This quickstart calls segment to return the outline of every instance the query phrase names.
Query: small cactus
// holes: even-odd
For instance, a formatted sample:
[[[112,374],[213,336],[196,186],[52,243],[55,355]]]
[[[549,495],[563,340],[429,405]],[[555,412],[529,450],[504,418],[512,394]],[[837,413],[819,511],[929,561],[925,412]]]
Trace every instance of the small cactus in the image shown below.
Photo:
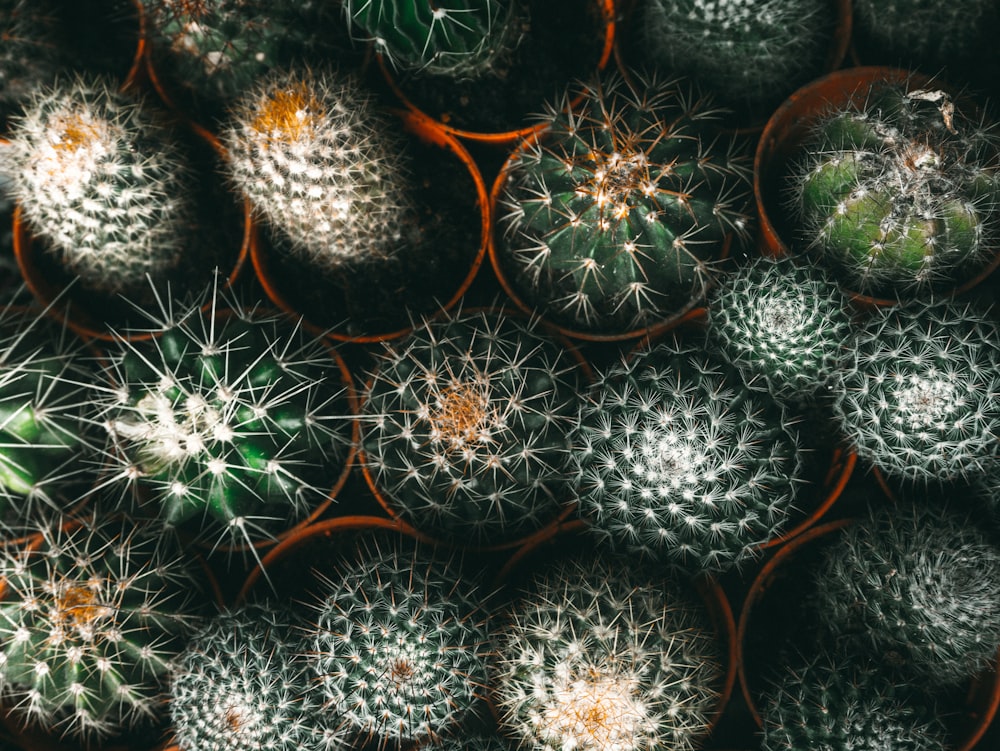
[[[86,287],[110,295],[145,288],[148,276],[161,280],[182,261],[191,245],[194,205],[189,199],[194,186],[179,143],[142,101],[116,92],[107,80],[80,80],[39,90],[25,108],[25,114],[16,120],[11,136],[15,196],[33,233],[47,240],[51,250],[70,274],[78,275]]]
[[[36,540],[22,547],[0,547],[0,578],[5,583],[0,604],[0,683],[16,717],[45,729],[86,738],[106,737],[156,716],[162,705],[167,674],[197,618],[192,604],[196,585],[184,561],[165,552],[161,542],[140,532],[132,523],[110,519],[87,525],[46,526],[39,529]]]
[[[817,608],[828,631],[857,652],[866,652],[922,685],[941,686],[961,684],[994,661],[1000,646],[1000,548],[967,510],[959,510],[956,503],[922,502],[877,509],[843,531],[835,544],[828,549],[815,575]]]
[[[917,482],[953,482],[964,478],[971,479],[997,471],[1000,448],[1000,328],[969,305],[954,302],[926,304],[916,303],[875,313],[850,343],[854,352],[845,372],[843,389],[834,406],[839,427],[861,456],[889,475]]]
[[[178,311],[169,310],[160,322],[149,316],[159,334],[154,340],[121,341],[109,351],[99,418],[107,433],[107,457],[113,467],[104,485],[132,495],[134,504],[153,506],[164,524],[201,523],[205,534],[216,532],[219,540],[231,545],[265,540],[307,515],[326,495],[344,466],[352,444],[353,403],[338,364],[325,342],[309,334],[289,319],[252,309],[220,310],[224,300],[215,294],[208,309],[201,308],[204,298]]]
[[[343,9],[349,23],[374,42],[376,50],[396,66],[461,80],[478,78],[494,70],[498,62],[510,55],[520,42],[522,35],[521,0],[447,0],[431,3],[414,0],[345,0]]]
[[[386,490],[388,504],[406,521],[423,532],[449,540],[489,544],[516,539],[552,521],[569,501],[569,434],[579,402],[576,363],[561,346],[516,317],[481,311],[427,321],[406,339],[386,344],[377,370],[372,375],[362,409],[363,447],[367,466],[377,486]]]
[[[509,165],[497,215],[503,228],[497,239],[497,262],[522,301],[566,327],[588,333],[618,334],[653,325],[690,308],[703,298],[713,278],[713,264],[722,255],[729,239],[744,240],[748,233],[748,161],[735,142],[712,133],[720,116],[678,82],[639,81],[635,90],[618,77],[582,88],[583,100],[577,109],[569,109],[567,98],[548,110],[545,133],[535,142],[523,144]]]
[[[939,90],[919,89],[883,82],[873,86],[864,105],[831,111],[820,119],[790,177],[792,207],[801,243],[837,272],[846,287],[865,294],[898,297],[923,296],[929,289],[957,285],[976,274],[995,256],[1000,227],[1000,152],[995,134]]]
[[[581,508],[594,533],[617,549],[629,551],[691,571],[725,571],[741,564],[756,553],[760,545],[780,534],[791,517],[802,472],[802,451],[790,420],[754,378],[747,382],[725,363],[704,353],[704,341],[658,343],[607,372],[581,410],[579,430],[573,436],[572,455],[576,466]]]
[[[251,89],[233,106],[233,115],[221,138],[232,156],[227,164],[233,184],[250,199],[255,211],[268,221],[275,233],[290,241],[289,251],[320,274],[334,274],[340,267],[372,257],[390,257],[406,246],[413,223],[405,157],[388,120],[378,113],[374,102],[353,79],[328,72],[276,72]]]
[[[306,654],[324,709],[344,731],[347,741],[374,742],[380,748],[397,748],[413,743],[431,742],[447,731],[458,730],[482,700],[486,689],[486,659],[489,649],[482,595],[454,561],[437,557],[422,547],[379,538],[360,543],[356,560],[345,557],[334,566],[335,575],[324,580],[322,590],[312,597],[313,625],[307,628]]]
[[[506,609],[506,623],[497,630],[493,686],[501,729],[524,747],[547,751],[641,751],[645,749],[672,749],[684,751],[700,748],[718,701],[723,672],[719,647],[706,609],[676,582],[611,560],[582,558],[571,558],[538,573],[527,590]]]

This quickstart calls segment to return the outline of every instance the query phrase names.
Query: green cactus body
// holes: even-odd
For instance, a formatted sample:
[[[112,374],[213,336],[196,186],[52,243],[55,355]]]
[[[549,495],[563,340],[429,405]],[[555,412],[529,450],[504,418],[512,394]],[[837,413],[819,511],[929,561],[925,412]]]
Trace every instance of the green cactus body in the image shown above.
[[[493,668],[493,687],[502,732],[516,739],[521,747],[550,751],[573,749],[580,751],[667,749],[690,751],[701,746],[717,703],[723,675],[719,646],[706,609],[675,581],[644,572],[620,561],[576,557],[537,573],[527,590],[506,609],[505,624],[495,632],[496,656]]]
[[[290,241],[290,251],[320,273],[333,274],[345,264],[369,258],[391,256],[406,245],[412,209],[405,157],[388,121],[376,111],[374,103],[353,79],[318,72],[278,73],[263,80],[240,99],[222,139],[232,157],[227,164],[233,184],[249,198],[256,212],[265,218],[276,233]]]
[[[573,452],[582,511],[595,534],[615,548],[636,553],[693,572],[704,570],[719,572],[738,566],[756,553],[760,545],[779,535],[789,520],[803,469],[797,436],[783,412],[754,380],[747,381],[722,361],[704,354],[704,342],[661,343],[607,372],[581,410],[579,430],[573,436]]]
[[[1000,443],[1000,329],[970,306],[952,302],[929,304],[914,304],[876,313],[853,338],[853,356],[844,375],[844,387],[835,404],[835,415],[842,431],[860,455],[891,476],[919,482],[952,482],[964,478],[972,479],[997,472]]]
[[[962,114],[944,91],[907,90],[886,83],[873,89],[864,108],[834,112],[821,120],[794,171],[793,208],[800,223],[800,238],[841,276],[846,287],[871,295],[914,296],[932,287],[956,285],[982,268],[995,255],[1000,195],[1000,158],[995,137],[984,126]]]
[[[553,109],[547,117],[548,128],[537,142],[523,145],[509,165],[497,215],[504,227],[497,246],[499,266],[521,299],[565,327],[589,333],[618,334],[653,325],[693,306],[703,297],[711,281],[713,262],[722,256],[728,238],[744,239],[748,231],[746,161],[734,143],[711,134],[718,113],[707,108],[676,82],[639,82],[636,92],[618,78],[583,90],[584,100],[577,110]]]
[[[144,287],[148,276],[161,279],[182,260],[190,241],[193,207],[189,199],[193,186],[180,149],[168,129],[157,121],[142,102],[117,93],[108,82],[77,80],[74,84],[38,91],[11,133],[14,194],[33,232],[47,240],[63,266],[71,273],[78,275],[87,287],[112,294]]]
[[[192,606],[195,584],[183,560],[167,556],[156,539],[143,537],[114,520],[95,526],[41,528],[38,540],[22,548],[7,547],[0,550],[0,578],[5,582],[0,607],[0,677],[11,708],[22,720],[71,735],[94,738],[110,735],[149,719],[160,709],[167,674],[195,618]]]
[[[723,357],[735,366],[748,378],[764,377],[774,399],[789,402],[812,398],[839,380],[848,354],[843,344],[852,330],[846,299],[831,278],[821,270],[801,265],[791,258],[777,261],[762,257],[723,278],[709,305],[709,335]]]
[[[373,41],[376,49],[398,67],[459,79],[475,79],[493,70],[498,62],[511,54],[522,38],[522,12],[518,0],[446,0],[434,2],[423,0],[345,0],[344,10],[349,23],[357,27]]]
[[[828,0],[643,0],[636,12],[638,54],[653,65],[674,73],[689,76],[700,84],[705,91],[714,93],[728,103],[756,107],[781,100],[820,71],[835,27],[833,4]]]
[[[108,456],[121,467],[108,482],[135,493],[137,503],[157,506],[160,518],[170,526],[201,519],[207,533],[220,526],[219,537],[236,543],[264,540],[302,518],[326,496],[345,463],[350,450],[354,417],[350,395],[339,367],[326,344],[284,318],[247,311],[205,313],[194,307],[169,322],[156,340],[120,344],[106,370],[108,385],[102,417],[109,439]]]
[[[362,441],[366,465],[378,487],[383,488],[394,511],[422,532],[453,541],[493,544],[516,539],[554,520],[570,500],[568,438],[579,400],[576,362],[563,348],[517,318],[492,311],[466,314],[426,322],[405,340],[387,345],[362,407]]]
[[[379,748],[393,748],[433,740],[448,731],[461,729],[462,725],[485,696],[488,641],[482,595],[454,560],[442,559],[402,542],[378,538],[361,543],[356,560],[340,560],[335,567],[335,577],[325,580],[322,591],[313,598],[314,622],[307,630],[305,657],[313,673],[317,694],[327,712],[344,731],[347,741],[375,742]]]

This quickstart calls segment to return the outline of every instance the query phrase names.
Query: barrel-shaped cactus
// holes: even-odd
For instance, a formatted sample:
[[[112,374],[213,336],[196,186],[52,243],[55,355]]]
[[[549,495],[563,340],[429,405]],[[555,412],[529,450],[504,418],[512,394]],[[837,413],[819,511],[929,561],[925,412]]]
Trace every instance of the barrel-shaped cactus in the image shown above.
[[[838,273],[845,286],[858,292],[893,297],[914,297],[936,287],[953,287],[976,275],[995,255],[1000,230],[1000,158],[997,136],[962,102],[956,102],[944,91],[883,82],[874,84],[863,104],[829,112],[818,122],[790,176],[791,204],[798,226],[798,240]]]
[[[713,278],[713,267],[731,240],[741,241],[748,235],[748,161],[735,141],[714,132],[720,116],[679,81],[637,81],[635,90],[619,78],[584,86],[581,106],[570,110],[566,99],[548,111],[544,135],[523,145],[509,163],[498,207],[497,261],[503,275],[523,302],[567,328],[591,334],[621,334],[656,324],[693,307],[705,294]]]

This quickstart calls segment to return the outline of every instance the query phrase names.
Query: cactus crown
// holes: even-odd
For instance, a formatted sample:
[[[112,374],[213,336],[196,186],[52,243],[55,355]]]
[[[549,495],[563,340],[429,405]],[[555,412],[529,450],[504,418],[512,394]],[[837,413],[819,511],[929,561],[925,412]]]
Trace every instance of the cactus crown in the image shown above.
[[[582,87],[583,101],[574,111],[566,97],[546,116],[547,130],[536,142],[524,144],[509,165],[499,210],[504,229],[498,249],[501,267],[524,300],[566,327],[599,333],[620,333],[647,326],[693,306],[705,294],[712,277],[712,262],[721,256],[728,238],[744,239],[748,232],[746,159],[735,142],[712,134],[718,115],[677,81],[639,81],[635,90],[618,77]]]
[[[848,287],[869,294],[914,296],[936,286],[955,285],[978,271],[994,256],[1000,221],[1000,154],[996,133],[964,112],[945,92],[884,83],[874,85],[863,106],[831,112],[818,122],[792,177],[791,206],[801,226],[801,239],[841,276]]]

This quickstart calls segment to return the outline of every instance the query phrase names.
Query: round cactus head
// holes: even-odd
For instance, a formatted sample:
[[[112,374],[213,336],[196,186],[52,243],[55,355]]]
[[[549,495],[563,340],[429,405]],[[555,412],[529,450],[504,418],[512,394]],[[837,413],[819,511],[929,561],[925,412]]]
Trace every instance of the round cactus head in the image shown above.
[[[619,334],[650,326],[685,311],[702,299],[713,277],[713,263],[721,257],[731,240],[741,241],[748,235],[748,161],[735,142],[714,132],[719,117],[680,82],[638,81],[635,90],[618,77],[609,80],[582,88],[583,102],[572,110],[565,99],[546,116],[547,129],[537,141],[523,144],[509,164],[497,211],[502,230],[497,239],[497,259],[503,274],[523,301],[567,328],[590,333]]]

